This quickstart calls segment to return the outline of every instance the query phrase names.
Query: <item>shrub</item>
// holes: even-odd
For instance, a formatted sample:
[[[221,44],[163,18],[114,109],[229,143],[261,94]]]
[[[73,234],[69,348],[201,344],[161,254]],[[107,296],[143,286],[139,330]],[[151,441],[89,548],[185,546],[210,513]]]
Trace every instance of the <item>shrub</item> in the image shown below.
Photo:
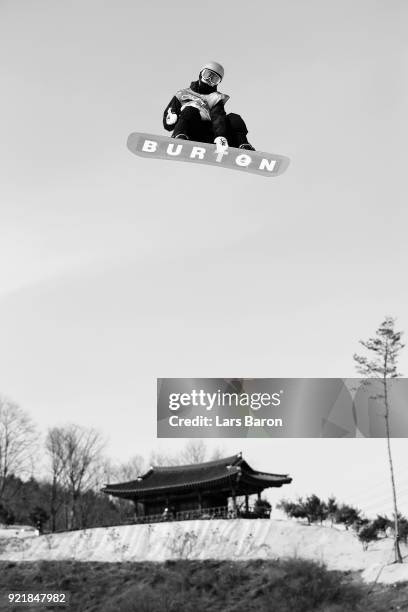
[[[272,507],[270,503],[265,499],[257,499],[254,505],[254,512],[260,517],[265,517],[265,516],[269,517],[271,512]]]
[[[298,503],[288,501],[284,500],[277,504],[277,508],[281,509],[291,518],[308,518],[302,502],[301,498],[299,498]]]
[[[388,528],[392,528],[393,526],[393,521],[390,520],[387,516],[377,515],[376,519],[373,522],[378,532],[382,532],[384,536],[386,536],[386,532]]]
[[[314,494],[306,498],[305,502],[303,502],[303,507],[309,522],[310,523],[318,522],[322,523],[326,519],[328,515],[328,511],[326,503],[321,500],[317,495]]]
[[[342,504],[338,509],[335,516],[335,524],[344,524],[347,529],[360,520],[361,520],[361,511],[351,506],[345,505],[347,504]]]
[[[335,497],[330,497],[327,502],[327,518],[331,520],[332,526],[334,521],[336,514],[338,510],[338,505],[337,501]]]
[[[401,518],[399,524],[399,534],[400,540],[402,540],[406,545],[408,542],[408,520],[405,518]]]
[[[378,530],[374,521],[361,528],[359,532],[358,537],[363,546],[363,550],[367,550],[369,544],[374,541],[378,540]]]
[[[364,517],[360,517],[352,524],[352,528],[358,533],[359,533],[361,529],[369,525],[370,523],[369,519],[368,519]]]
[[[8,565],[0,562],[0,572],[8,589],[40,590],[45,587],[49,590],[70,590],[72,609],[78,612],[164,612],[285,612],[355,612],[362,609],[355,607],[362,601],[363,589],[349,581],[342,573],[329,571],[322,565],[302,559],[288,559],[279,561],[260,560],[247,562],[210,560],[206,561],[173,561],[165,563],[125,563],[44,562]],[[364,612],[373,608],[365,606]]]
[[[298,502],[291,502],[283,500],[276,506],[283,510],[286,514],[292,518],[306,518],[309,524],[319,521],[320,523],[328,517],[328,508],[326,503],[321,500],[317,495],[313,494],[303,500],[303,498],[298,498]]]

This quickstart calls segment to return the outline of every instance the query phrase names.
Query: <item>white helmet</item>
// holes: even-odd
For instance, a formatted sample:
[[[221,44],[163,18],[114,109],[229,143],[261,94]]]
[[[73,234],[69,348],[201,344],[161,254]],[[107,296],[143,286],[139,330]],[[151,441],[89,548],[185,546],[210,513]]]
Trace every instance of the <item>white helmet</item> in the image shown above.
[[[217,86],[221,81],[224,75],[224,69],[222,65],[217,62],[208,62],[201,68],[200,73],[200,77],[202,81],[211,86]]]

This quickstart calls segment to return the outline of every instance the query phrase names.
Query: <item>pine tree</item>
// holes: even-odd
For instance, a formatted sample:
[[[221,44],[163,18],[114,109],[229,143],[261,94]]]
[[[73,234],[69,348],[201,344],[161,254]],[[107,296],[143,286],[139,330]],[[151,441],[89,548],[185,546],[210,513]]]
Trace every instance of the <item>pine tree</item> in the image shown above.
[[[388,456],[394,509],[394,544],[395,562],[402,563],[402,557],[399,543],[400,539],[396,488],[390,438],[390,422],[389,387],[390,380],[402,375],[397,372],[397,362],[400,351],[405,347],[401,341],[402,333],[394,330],[395,319],[391,317],[386,317],[377,330],[374,337],[359,342],[367,351],[369,356],[353,355],[357,365],[357,372],[365,378],[375,377],[381,381],[383,391],[381,395],[385,410],[384,414]]]
[[[378,530],[374,522],[365,525],[359,532],[358,537],[361,542],[362,542],[364,550],[367,550],[369,543],[373,542],[378,540]]]
[[[336,514],[338,510],[338,504],[336,499],[334,496],[330,496],[327,502],[327,515],[331,522],[332,527]]]

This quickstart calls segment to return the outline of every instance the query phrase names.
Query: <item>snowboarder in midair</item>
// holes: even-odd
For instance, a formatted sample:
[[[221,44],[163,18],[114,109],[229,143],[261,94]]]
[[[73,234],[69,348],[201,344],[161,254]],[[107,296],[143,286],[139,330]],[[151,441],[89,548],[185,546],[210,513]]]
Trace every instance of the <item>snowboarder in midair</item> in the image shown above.
[[[220,83],[224,75],[224,69],[218,62],[209,62],[200,69],[198,81],[192,81],[190,87],[179,90],[172,99],[164,111],[163,120],[164,128],[169,131],[173,131],[172,137],[176,138],[216,144],[218,150],[225,150],[229,146],[250,150],[255,150],[247,139],[248,130],[241,116],[234,113],[226,114],[224,106],[230,97],[218,91],[217,87]]]

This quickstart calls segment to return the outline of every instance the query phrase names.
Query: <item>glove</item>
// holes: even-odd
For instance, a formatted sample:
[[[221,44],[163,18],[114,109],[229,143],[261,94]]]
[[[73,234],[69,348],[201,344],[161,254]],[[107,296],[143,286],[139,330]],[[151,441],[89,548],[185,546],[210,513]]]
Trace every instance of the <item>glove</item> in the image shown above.
[[[177,114],[172,112],[171,108],[169,108],[167,112],[166,119],[167,126],[168,125],[174,125],[177,121],[178,117]]]
[[[222,136],[219,136],[214,139],[214,143],[216,144],[216,148],[217,152],[223,152],[227,150],[228,148],[228,143],[226,138]]]

